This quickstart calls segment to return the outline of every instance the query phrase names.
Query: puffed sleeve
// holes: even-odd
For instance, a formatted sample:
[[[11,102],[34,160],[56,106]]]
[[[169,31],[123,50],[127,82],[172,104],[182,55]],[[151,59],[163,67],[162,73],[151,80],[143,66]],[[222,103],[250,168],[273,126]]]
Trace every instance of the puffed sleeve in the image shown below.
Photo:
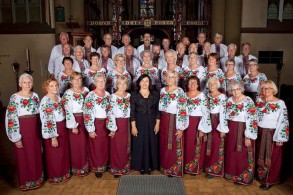
[[[246,116],[246,124],[245,137],[255,140],[256,140],[257,136],[258,128],[258,122],[257,113],[255,111],[255,105],[251,98],[247,97],[247,101],[248,100],[244,106],[245,106]]]
[[[130,106],[131,110],[130,108],[130,118],[131,122],[134,121],[136,121],[136,108],[137,96],[136,92],[132,92],[134,93],[131,93]]]
[[[17,108],[18,106],[17,99],[16,95],[12,95],[10,99],[9,103],[7,107],[5,120],[6,132],[8,137],[10,141],[15,142],[16,142],[20,141],[22,137],[20,133],[18,115]]]
[[[73,107],[72,109],[73,102],[72,97],[68,89],[64,94],[62,98],[62,103],[63,101],[66,115],[66,127],[70,129],[75,128],[77,128],[79,124],[77,123],[73,114]]]
[[[188,109],[187,104],[187,98],[184,92],[180,87],[178,90],[177,106],[176,121],[176,129],[183,130],[185,130],[189,125]]]
[[[212,129],[210,117],[210,115],[207,102],[208,102],[206,97],[204,94],[201,98],[201,104],[202,116],[200,121],[198,127],[199,130],[205,133],[209,133]]]
[[[110,102],[109,107],[108,105],[108,110],[107,114],[108,122],[106,123],[107,129],[109,129],[111,131],[117,131],[118,128],[117,127],[115,113],[117,112],[116,109],[116,97],[115,95],[111,95]]]
[[[94,94],[91,91],[85,99],[84,106],[84,123],[86,128],[89,133],[94,132],[95,130],[94,122],[95,118],[95,100]]]
[[[281,112],[280,112],[278,117],[277,118],[277,126],[273,137],[273,141],[278,142],[287,142],[289,138],[289,127],[288,114],[286,106],[284,102],[282,101],[280,104],[280,106]]]
[[[41,101],[40,110],[40,116],[42,124],[42,135],[44,139],[48,139],[59,136],[57,133],[57,127],[56,120],[54,116],[54,109],[53,104],[49,102],[49,99],[44,99]]]
[[[218,131],[223,133],[227,133],[229,132],[227,120],[225,116],[226,116],[226,109],[227,97],[224,95],[222,95],[222,99],[221,97],[220,102],[219,107],[220,105],[219,114],[219,123],[217,127],[217,129]]]

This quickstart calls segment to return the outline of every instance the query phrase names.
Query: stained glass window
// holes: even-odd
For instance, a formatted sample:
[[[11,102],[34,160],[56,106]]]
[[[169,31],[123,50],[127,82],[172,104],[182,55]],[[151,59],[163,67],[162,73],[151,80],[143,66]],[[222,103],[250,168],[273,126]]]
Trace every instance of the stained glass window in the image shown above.
[[[277,4],[274,2],[273,2],[269,4],[268,9],[268,14],[267,18],[270,19],[278,19],[278,4]]]
[[[284,5],[283,15],[283,19],[293,19],[293,6],[291,2],[289,2]]]

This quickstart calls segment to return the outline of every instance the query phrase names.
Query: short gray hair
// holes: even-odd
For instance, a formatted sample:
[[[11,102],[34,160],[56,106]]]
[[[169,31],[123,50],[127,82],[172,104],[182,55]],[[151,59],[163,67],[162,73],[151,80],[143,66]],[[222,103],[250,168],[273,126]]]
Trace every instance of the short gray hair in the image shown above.
[[[103,78],[104,80],[105,81],[106,81],[106,77],[104,73],[97,73],[94,78],[94,80],[95,84],[98,78]]]
[[[216,81],[218,90],[221,86],[219,79],[214,77],[210,77],[212,78],[209,78],[207,82],[206,87],[209,88],[209,84],[213,81]]]
[[[227,89],[229,90],[226,90],[230,93],[228,94],[232,94],[232,89],[234,86],[238,86],[241,90],[242,94],[243,93],[245,89],[244,90],[244,85],[242,81],[240,81],[234,80],[230,82]]]
[[[145,50],[140,53],[141,59],[143,58],[144,54],[149,53],[152,61],[153,57],[153,53],[149,50]]]
[[[19,83],[21,83],[22,82],[24,78],[29,78],[33,83],[33,77],[29,74],[27,73],[23,73],[19,78]]]

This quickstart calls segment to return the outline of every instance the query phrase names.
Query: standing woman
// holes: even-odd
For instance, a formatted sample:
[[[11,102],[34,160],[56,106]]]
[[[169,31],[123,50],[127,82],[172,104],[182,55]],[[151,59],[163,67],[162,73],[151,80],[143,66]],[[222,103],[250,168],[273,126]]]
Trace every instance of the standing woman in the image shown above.
[[[70,89],[70,77],[73,72],[74,72],[73,67],[73,59],[70,57],[64,57],[62,63],[63,64],[65,69],[63,71],[59,72],[56,79],[58,80],[59,86],[59,91],[61,97],[69,87]]]
[[[229,132],[226,136],[225,151],[225,179],[238,184],[249,185],[253,183],[254,173],[254,141],[257,137],[257,129],[258,125],[257,120],[257,115],[254,103],[250,97],[243,95],[244,90],[243,83],[235,81],[230,83],[228,89],[232,96],[227,100],[226,111],[226,116],[228,123]]]
[[[130,125],[129,119],[130,115],[130,94],[126,92],[129,83],[127,77],[122,76],[117,79],[117,91],[113,94],[111,96],[110,104],[110,108],[108,112],[108,119],[106,123],[107,128],[111,131],[109,135],[110,139],[110,161],[111,173],[117,178],[122,175],[129,173],[130,169]]]
[[[198,174],[200,171],[204,170],[205,159],[206,147],[206,139],[204,139],[205,134],[211,132],[211,123],[207,105],[207,99],[204,93],[200,92],[200,81],[198,77],[194,76],[190,76],[187,80],[187,88],[186,86],[187,91],[186,96],[187,94],[187,103],[189,118],[189,125],[185,132],[184,158],[184,162],[185,172],[194,175]]]
[[[160,123],[160,113],[158,109],[159,101],[159,93],[151,90],[151,80],[149,76],[143,73],[137,80],[136,85],[138,89],[131,94],[131,110],[130,117],[131,115],[132,135],[132,154],[131,161],[132,169],[139,170],[141,174],[150,174],[151,170],[159,170],[159,159],[158,134]]]
[[[228,59],[225,64],[227,71],[225,73],[225,91],[226,89],[225,93],[228,97],[229,95],[229,93],[227,91],[228,86],[230,82],[235,81],[242,81],[242,79],[239,73],[238,73],[234,70],[235,66],[235,61],[232,59]]]
[[[224,173],[224,146],[225,138],[224,140],[225,134],[229,131],[225,114],[226,114],[226,105],[227,97],[223,94],[219,92],[220,84],[219,80],[215,78],[210,78],[207,83],[210,92],[208,95],[208,104],[210,115],[212,126],[212,131],[208,134],[207,147],[206,155],[205,170],[207,178],[211,178],[215,176],[223,177]]]
[[[107,88],[110,93],[112,93],[116,92],[117,89],[116,88],[117,84],[116,86],[117,79],[121,76],[123,76],[127,78],[129,82],[129,85],[131,84],[131,76],[127,71],[125,65],[126,60],[126,56],[123,54],[116,54],[114,58],[114,62],[115,66],[114,69],[110,70],[107,75]],[[130,86],[128,86],[127,90],[128,88],[129,90]]]
[[[218,79],[220,83],[220,87],[219,90],[220,92],[224,92],[225,90],[225,81],[224,83],[225,77],[223,71],[219,68],[218,64],[219,60],[219,57],[217,53],[212,53],[208,55],[208,66],[206,67],[205,78],[205,82],[207,82],[210,78],[214,78],[213,77]],[[209,92],[208,87],[209,86],[205,85],[205,89],[202,91],[207,95]]]
[[[177,72],[173,71],[166,71],[166,82],[167,86],[161,89],[160,95],[159,108],[161,112],[160,137],[160,156],[161,170],[164,175],[181,177],[183,173],[184,142],[183,137],[183,131],[188,127],[189,123],[188,113],[187,106],[187,99],[185,94],[183,90],[177,86],[178,78]]]
[[[88,92],[88,89],[82,85],[82,80],[83,78],[81,73],[75,72],[71,76],[71,83],[72,87],[65,92],[62,98],[62,102],[64,106],[66,114],[66,127],[70,130],[69,135],[70,147],[71,167],[71,171],[73,175],[77,175],[84,176],[88,174],[89,170],[87,151],[87,132],[85,128],[83,119],[84,105],[84,100]]]
[[[85,86],[87,86],[88,87],[90,91],[94,90],[96,87],[94,83],[94,79],[96,75],[97,74],[102,73],[106,74],[106,70],[99,65],[99,61],[100,55],[98,53],[94,52],[93,51],[90,55],[90,67],[86,68],[84,72],[85,80]]]
[[[178,75],[181,70],[181,67],[177,65],[176,66],[177,57],[177,53],[173,50],[168,50],[165,54],[165,60],[167,64],[162,70],[161,73],[161,78],[162,86],[165,86],[166,84],[166,80],[163,80],[167,77],[166,76],[167,71],[174,71],[178,73]]]
[[[41,141],[39,133],[40,132],[39,117],[39,98],[37,94],[31,91],[33,84],[33,79],[31,75],[24,73],[19,78],[19,85],[21,88],[21,90],[11,96],[9,103],[7,107],[5,122],[6,130],[7,135],[10,141],[14,142],[14,152],[17,166],[19,181],[19,186],[20,190],[28,190],[38,188],[41,186],[44,180],[43,169],[41,145]]]
[[[89,153],[90,169],[95,172],[96,178],[101,178],[103,173],[106,169],[108,164],[109,154],[109,144],[108,133],[106,128],[107,116],[107,112],[109,108],[110,95],[105,89],[106,79],[104,74],[100,73],[95,76],[95,83],[96,89],[90,92],[85,99],[84,108],[84,123],[86,128],[89,133]]]
[[[289,127],[288,114],[285,102],[274,96],[277,94],[278,90],[274,82],[270,80],[263,82],[262,87],[264,90],[264,102],[260,99],[256,102],[259,122],[258,126],[259,126],[257,145],[257,154],[256,158],[257,166],[257,174],[259,181],[261,184],[260,188],[264,190],[268,190],[272,185],[280,182],[280,174],[282,162],[282,157],[283,143],[288,141],[289,137]]]
[[[150,77],[152,82],[151,85],[153,89],[156,89],[156,86],[158,86],[159,77],[158,73],[158,69],[156,67],[152,66],[152,59],[153,57],[151,51],[147,50],[143,50],[145,51],[141,52],[142,64],[142,66],[138,67],[138,69],[136,71],[136,76],[134,82],[136,82],[136,81],[142,74],[146,74]]]
[[[258,72],[259,65],[256,59],[250,59],[248,63],[248,68],[250,73],[244,76],[243,80],[245,89],[245,94],[250,97],[251,97],[254,103],[259,96],[259,95],[261,83],[267,80],[266,74]]]
[[[46,161],[48,178],[49,182],[55,184],[60,183],[64,183],[70,179],[70,167],[69,144],[69,135],[67,127],[66,129],[65,115],[64,108],[61,102],[61,99],[58,94],[59,92],[59,88],[58,81],[54,78],[50,78],[45,81],[43,85],[43,89],[46,94],[41,100],[40,109],[40,114],[42,125],[42,135],[44,139]]]
[[[74,55],[75,59],[74,60],[73,67],[77,67],[74,69],[79,70],[81,70],[77,72],[81,72],[82,75],[84,75],[84,73],[85,69],[89,67],[90,66],[88,61],[85,59],[84,58],[83,48],[79,45],[77,45],[74,49]]]

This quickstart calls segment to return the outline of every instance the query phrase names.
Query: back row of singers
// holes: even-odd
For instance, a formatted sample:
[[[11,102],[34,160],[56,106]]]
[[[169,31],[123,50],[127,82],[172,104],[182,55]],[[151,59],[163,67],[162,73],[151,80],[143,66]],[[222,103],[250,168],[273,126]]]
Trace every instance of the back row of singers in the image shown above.
[[[255,168],[257,165],[257,175],[263,189],[267,189],[273,184],[279,182],[282,156],[282,144],[288,140],[289,134],[289,128],[287,112],[284,102],[274,96],[277,92],[277,88],[272,81],[264,81],[261,86],[261,97],[256,101],[257,108],[251,99],[243,94],[244,89],[242,83],[238,81],[234,81],[229,84],[228,90],[232,95],[228,100],[224,94],[220,93],[220,81],[216,78],[210,78],[207,83],[210,93],[206,96],[200,89],[200,80],[195,76],[188,77],[186,94],[177,84],[180,75],[175,71],[167,71],[165,75],[166,87],[161,88],[160,94],[151,91],[151,78],[145,74],[141,75],[137,81],[138,89],[130,95],[126,91],[128,84],[128,79],[123,76],[119,77],[116,84],[117,91],[111,95],[105,90],[106,78],[104,74],[97,74],[94,78],[96,89],[90,92],[82,85],[82,75],[74,72],[71,77],[72,87],[66,91],[61,99],[58,95],[58,81],[53,78],[48,79],[44,84],[44,89],[47,93],[40,103],[37,94],[31,92],[33,80],[31,76],[26,74],[21,76],[19,83],[22,90],[11,97],[6,114],[6,129],[9,139],[14,142],[21,189],[25,190],[39,187],[44,182],[42,163],[41,141],[39,137],[40,127],[38,121],[39,115],[42,122],[42,133],[44,140],[47,171],[49,182],[56,183],[61,183],[69,180],[70,174],[87,175],[90,168],[100,178],[108,165],[109,159],[112,174],[117,176],[127,174],[131,168],[147,173],[159,167],[163,174],[171,176],[182,176],[183,172],[195,174],[202,170],[206,171],[207,177],[224,176],[228,181],[248,185],[253,182]],[[133,135],[132,152],[130,157],[130,128],[129,117],[131,121],[131,131]],[[256,138],[256,164],[254,151]]]

